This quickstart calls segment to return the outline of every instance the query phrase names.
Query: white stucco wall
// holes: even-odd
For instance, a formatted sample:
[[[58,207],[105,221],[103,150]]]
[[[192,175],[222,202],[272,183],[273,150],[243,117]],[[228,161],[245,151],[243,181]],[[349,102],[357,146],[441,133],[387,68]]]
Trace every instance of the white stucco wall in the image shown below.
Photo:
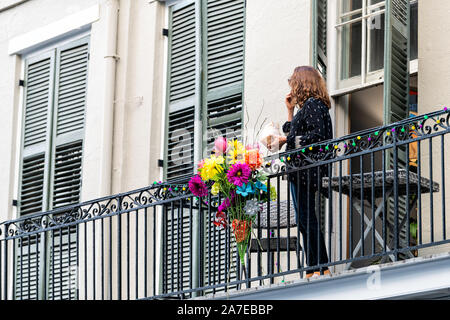
[[[245,58],[244,97],[245,108],[249,112],[244,117],[249,133],[255,128],[259,129],[263,120],[278,122],[281,126],[287,119],[287,114],[284,102],[285,96],[290,91],[287,80],[291,75],[295,67],[303,65],[310,65],[311,61],[310,55],[311,51],[311,20],[310,0],[248,0],[246,12]],[[262,107],[263,109],[259,123],[255,123]]]
[[[444,37],[450,33],[450,26],[448,18],[450,14],[450,2],[445,0],[421,1],[419,4],[419,22],[418,35],[419,39],[418,66],[418,113],[422,114],[439,110],[445,106],[450,107],[450,92],[448,88],[450,81],[450,42]],[[440,155],[450,148],[450,136],[446,133],[444,143],[444,149],[441,150],[441,137],[433,138],[433,180],[439,183],[441,187],[441,192],[433,194],[434,241],[439,241],[443,239],[442,181],[441,177],[442,171],[446,178],[446,191],[445,200],[446,210],[445,214],[446,220],[446,236],[448,240],[450,233],[450,198],[448,192],[448,187],[450,179],[450,158],[445,154],[445,165],[442,169]],[[430,242],[431,225],[430,198],[427,194],[422,205],[423,215],[423,231],[424,243]],[[429,162],[429,144],[426,140],[420,147],[425,151],[421,158],[423,164],[422,173],[425,177],[430,177]],[[434,247],[421,250],[419,254],[423,255],[450,250],[450,246]]]

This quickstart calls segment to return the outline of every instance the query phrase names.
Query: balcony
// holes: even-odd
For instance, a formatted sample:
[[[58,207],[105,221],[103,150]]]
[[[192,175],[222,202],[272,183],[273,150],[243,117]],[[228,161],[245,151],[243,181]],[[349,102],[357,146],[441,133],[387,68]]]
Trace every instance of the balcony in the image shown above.
[[[218,229],[212,223],[221,199],[210,194],[204,198],[193,197],[186,185],[174,183],[156,183],[151,186],[9,221],[0,223],[0,300],[107,299],[276,299],[352,297],[373,298],[408,296],[421,290],[435,296],[448,294],[449,252],[448,224],[446,214],[449,200],[445,192],[448,176],[448,124],[450,113],[444,110],[407,119],[387,126],[374,128],[289,152],[284,152],[268,157],[264,168],[269,178],[268,185],[277,188],[276,200],[268,200],[257,220],[247,252],[245,267],[241,264],[230,229]],[[317,224],[307,223],[305,227],[309,235],[316,228],[318,240],[322,234],[326,248],[306,246],[296,219],[288,175],[314,177],[320,191],[314,194]],[[305,279],[307,271],[329,268],[332,274]],[[308,256],[327,256],[313,265],[307,265]],[[383,274],[383,291],[371,290],[380,286],[379,272]],[[308,177],[306,190],[311,190],[312,180]]]

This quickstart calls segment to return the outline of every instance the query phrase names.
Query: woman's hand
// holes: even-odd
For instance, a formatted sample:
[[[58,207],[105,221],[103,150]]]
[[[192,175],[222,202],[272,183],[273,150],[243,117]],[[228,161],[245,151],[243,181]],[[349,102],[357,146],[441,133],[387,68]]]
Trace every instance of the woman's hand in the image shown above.
[[[268,139],[269,142],[267,146],[268,150],[272,152],[275,152],[282,148],[285,143],[286,143],[287,139],[287,137],[286,136],[270,135]]]
[[[294,112],[295,104],[296,104],[293,97],[291,93],[290,93],[286,95],[285,102],[288,112],[288,121],[292,121]]]
[[[296,103],[294,98],[292,97],[292,93],[290,93],[286,95],[285,102],[286,106],[288,110],[289,111],[293,111]]]

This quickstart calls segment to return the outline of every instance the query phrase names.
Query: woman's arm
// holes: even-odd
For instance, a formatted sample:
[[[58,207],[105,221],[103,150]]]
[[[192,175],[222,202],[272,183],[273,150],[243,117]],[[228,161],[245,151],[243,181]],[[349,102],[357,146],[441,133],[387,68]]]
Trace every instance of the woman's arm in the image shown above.
[[[293,118],[291,122],[286,122],[283,126],[283,132],[290,133],[286,136],[281,136],[275,135],[271,136],[271,144],[267,147],[271,151],[277,151],[283,147],[286,143],[288,149],[296,149],[296,140],[298,145],[298,139],[297,132],[300,125],[300,120],[302,112],[299,111]]]

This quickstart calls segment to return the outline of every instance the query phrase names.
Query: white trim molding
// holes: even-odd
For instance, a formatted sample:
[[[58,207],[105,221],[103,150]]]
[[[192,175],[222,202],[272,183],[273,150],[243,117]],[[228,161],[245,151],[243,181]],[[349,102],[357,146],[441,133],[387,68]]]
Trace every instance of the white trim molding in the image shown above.
[[[43,27],[36,29],[32,31],[13,38],[9,42],[8,53],[9,55],[22,54],[27,51],[32,50],[36,47],[69,35],[91,24],[100,18],[100,5],[96,5],[87,9],[66,17],[60,20]]]
[[[379,85],[384,83],[384,74],[382,73],[383,69],[379,69],[375,74],[379,74],[380,76],[379,78],[362,84],[357,84],[350,86],[345,87],[341,89],[330,90],[330,96],[334,98],[348,94],[375,86]],[[410,69],[410,75],[414,75],[418,73],[418,58],[410,61],[409,67]],[[360,77],[355,77],[357,79],[356,83],[359,82]]]
[[[450,296],[450,253],[443,253],[431,256],[421,257],[351,270],[336,274],[314,278],[296,280],[277,284],[255,287],[241,290],[237,292],[217,293],[198,298],[198,300],[208,299],[221,300],[347,300],[368,300],[413,298],[420,299],[427,297]]]

